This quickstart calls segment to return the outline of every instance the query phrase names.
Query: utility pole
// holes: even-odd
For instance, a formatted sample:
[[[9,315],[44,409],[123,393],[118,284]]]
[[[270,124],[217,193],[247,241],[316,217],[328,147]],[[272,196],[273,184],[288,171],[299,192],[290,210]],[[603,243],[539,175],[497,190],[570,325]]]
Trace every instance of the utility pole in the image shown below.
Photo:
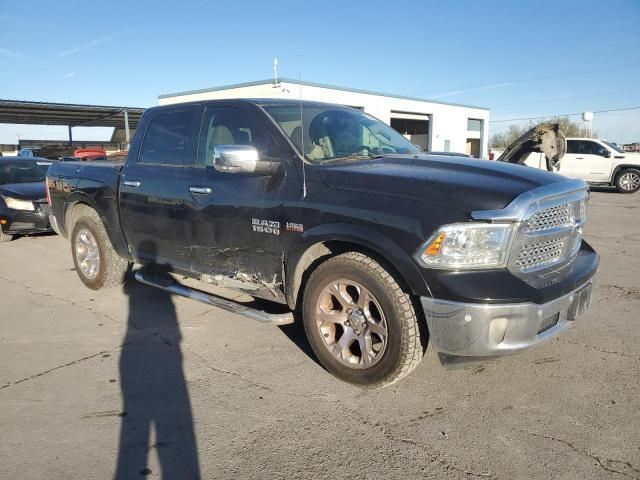
[[[124,109],[124,114],[125,132],[126,146],[126,150],[128,151],[130,147],[130,135],[129,124],[128,113],[127,109]]]
[[[277,88],[278,86],[278,80],[277,69],[278,61],[277,57],[274,57],[273,61],[273,65],[274,83],[274,88]]]

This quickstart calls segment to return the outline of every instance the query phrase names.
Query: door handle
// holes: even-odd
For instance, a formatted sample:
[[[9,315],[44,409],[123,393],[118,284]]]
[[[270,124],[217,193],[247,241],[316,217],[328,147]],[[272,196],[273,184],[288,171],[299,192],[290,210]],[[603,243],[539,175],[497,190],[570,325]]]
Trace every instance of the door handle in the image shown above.
[[[141,182],[139,181],[130,180],[126,180],[123,182],[124,186],[132,187],[136,188],[141,186]]]
[[[192,186],[188,188],[191,193],[200,194],[209,194],[213,191],[210,187],[204,187]]]
[[[576,157],[576,159],[583,159],[583,157]]]

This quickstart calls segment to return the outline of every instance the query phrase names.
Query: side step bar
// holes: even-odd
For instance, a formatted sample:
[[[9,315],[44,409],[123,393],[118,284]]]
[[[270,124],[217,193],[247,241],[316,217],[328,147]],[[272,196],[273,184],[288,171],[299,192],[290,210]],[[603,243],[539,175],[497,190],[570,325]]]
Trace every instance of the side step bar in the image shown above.
[[[244,316],[263,323],[274,325],[284,325],[294,323],[293,312],[285,313],[273,314],[260,310],[254,309],[245,305],[195,289],[182,285],[170,277],[160,278],[154,276],[147,273],[142,270],[138,270],[135,274],[136,280],[144,284],[150,285],[168,292],[202,302],[236,314]]]

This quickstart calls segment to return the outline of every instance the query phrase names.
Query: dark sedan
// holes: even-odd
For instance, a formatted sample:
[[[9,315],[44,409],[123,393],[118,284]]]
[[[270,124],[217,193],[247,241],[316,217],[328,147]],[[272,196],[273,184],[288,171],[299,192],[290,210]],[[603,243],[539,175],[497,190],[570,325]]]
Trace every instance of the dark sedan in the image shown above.
[[[0,161],[0,242],[9,241],[16,235],[51,231],[47,213],[43,208],[47,203],[46,197],[45,180],[48,167],[52,162],[46,159],[36,158],[2,157]]]

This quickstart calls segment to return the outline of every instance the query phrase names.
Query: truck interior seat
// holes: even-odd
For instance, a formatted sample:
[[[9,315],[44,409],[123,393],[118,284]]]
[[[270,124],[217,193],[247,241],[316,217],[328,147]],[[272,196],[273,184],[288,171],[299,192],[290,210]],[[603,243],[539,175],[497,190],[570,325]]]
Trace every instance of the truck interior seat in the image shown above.
[[[211,128],[206,150],[207,154],[205,160],[205,166],[213,166],[214,147],[217,145],[224,145],[235,144],[235,140],[229,128],[224,125],[216,125]]]
[[[297,148],[302,153],[302,145],[303,141],[302,134],[302,129],[299,125],[293,129],[291,133],[290,138],[292,142]],[[307,137],[304,140],[304,153],[309,153],[310,149],[310,143]]]

